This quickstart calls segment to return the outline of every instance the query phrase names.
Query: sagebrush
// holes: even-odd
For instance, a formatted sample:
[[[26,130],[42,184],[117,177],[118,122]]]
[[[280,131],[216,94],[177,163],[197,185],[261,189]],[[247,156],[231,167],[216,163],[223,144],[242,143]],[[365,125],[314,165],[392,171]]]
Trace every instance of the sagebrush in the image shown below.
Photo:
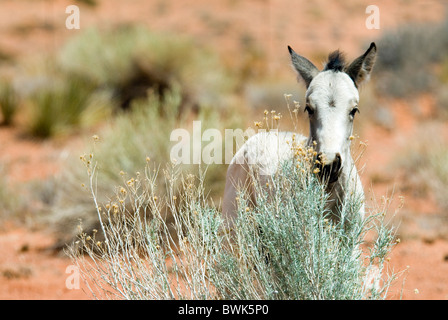
[[[284,165],[269,183],[274,188],[268,192],[262,185],[255,206],[243,190],[238,197],[239,210],[237,219],[231,223],[223,220],[219,208],[208,201],[203,174],[183,176],[175,164],[163,171],[167,187],[160,191],[156,182],[159,169],[149,162],[145,172],[133,177],[125,177],[122,185],[116,188],[115,196],[105,203],[97,203],[96,184],[98,178],[98,166],[94,157],[85,160],[90,181],[90,191],[94,199],[101,227],[89,235],[80,227],[79,239],[66,251],[80,269],[93,297],[102,299],[385,299],[395,274],[388,274],[386,258],[395,243],[394,230],[384,223],[385,212],[373,212],[365,219],[349,219],[359,208],[361,199],[350,198],[341,210],[340,222],[332,222],[325,207],[327,197],[325,189],[310,170],[306,161],[300,158]],[[363,245],[367,231],[376,231],[377,236],[370,246]],[[98,233],[104,233],[104,240],[97,240]]]

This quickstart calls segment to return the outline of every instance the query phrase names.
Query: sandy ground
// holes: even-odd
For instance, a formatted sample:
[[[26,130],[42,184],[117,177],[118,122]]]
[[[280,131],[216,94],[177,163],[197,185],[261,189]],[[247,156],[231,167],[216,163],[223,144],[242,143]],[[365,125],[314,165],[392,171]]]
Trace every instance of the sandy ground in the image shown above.
[[[210,44],[229,59],[241,50],[243,38],[250,36],[266,53],[267,71],[273,74],[291,72],[287,55],[282,53],[288,44],[304,55],[312,54],[317,58],[336,48],[342,48],[351,58],[359,53],[360,47],[376,38],[384,31],[402,24],[437,20],[443,18],[445,1],[375,1],[381,11],[381,30],[368,30],[365,25],[367,1],[299,1],[277,0],[176,1],[138,0],[129,1],[105,0],[95,9],[81,6],[82,29],[95,25],[104,29],[116,24],[141,23],[155,29],[191,35],[200,42]],[[421,221],[436,221],[440,210],[433,199],[415,197],[411,194],[402,193],[405,197],[405,205],[393,220],[402,224],[399,230],[401,240],[391,255],[390,268],[396,271],[406,270],[398,281],[391,299],[417,299],[448,299],[448,234],[440,231],[440,226],[429,226]],[[66,285],[67,268],[71,263],[69,259],[46,250],[54,241],[53,236],[41,229],[6,222],[0,229],[0,299],[83,299],[88,298],[81,289],[69,290]],[[26,60],[35,54],[56,50],[69,38],[80,31],[68,30],[63,27],[67,15],[64,10],[70,1],[32,1],[4,0],[0,3],[0,52]],[[379,197],[391,192],[395,185],[400,185],[399,176],[381,170],[394,160],[394,155],[406,146],[406,142],[418,134],[423,121],[407,111],[410,107],[405,101],[389,103],[396,120],[394,130],[389,131],[370,124],[364,125],[360,139],[370,143],[363,160],[367,165],[362,179],[365,186],[372,185],[374,196]],[[8,179],[13,182],[39,181],[56,173],[62,160],[80,143],[77,136],[64,143],[51,141],[41,142],[24,139],[15,129],[0,128],[0,163],[6,164]],[[422,96],[419,103],[423,120],[429,125],[440,126],[429,116],[434,103],[430,97]],[[381,181],[372,184],[372,177],[382,175]]]

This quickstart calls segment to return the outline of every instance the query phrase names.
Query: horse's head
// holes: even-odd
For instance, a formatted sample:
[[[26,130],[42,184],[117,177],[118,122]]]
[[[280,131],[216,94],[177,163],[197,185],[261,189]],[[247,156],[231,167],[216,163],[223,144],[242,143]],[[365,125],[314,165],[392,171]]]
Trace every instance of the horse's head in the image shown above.
[[[338,51],[331,53],[324,68],[321,72],[307,59],[294,52],[291,47],[288,47],[292,60],[293,66],[307,86],[305,111],[308,112],[310,124],[309,144],[315,144],[314,148],[318,154],[317,158],[321,176],[325,181],[332,183],[337,181],[341,171],[350,156],[350,142],[353,131],[353,121],[358,110],[359,98],[358,87],[368,79],[376,58],[376,45],[372,42],[369,49],[361,56],[356,59],[350,64],[346,65],[343,55]]]

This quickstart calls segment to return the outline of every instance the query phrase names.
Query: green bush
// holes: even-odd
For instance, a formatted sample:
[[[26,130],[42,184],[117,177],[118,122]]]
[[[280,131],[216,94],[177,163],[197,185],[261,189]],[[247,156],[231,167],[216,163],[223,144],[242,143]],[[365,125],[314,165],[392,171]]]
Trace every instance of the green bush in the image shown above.
[[[8,126],[12,124],[15,115],[18,109],[19,102],[19,98],[17,93],[10,81],[2,81],[0,84],[0,108],[2,116],[3,116],[1,124]]]
[[[82,114],[89,112],[89,108],[98,110],[98,101],[94,101],[96,87],[84,78],[73,75],[65,75],[60,79],[52,80],[49,84],[39,90],[37,90],[29,97],[28,101],[30,112],[27,127],[27,131],[33,136],[43,138],[47,138],[69,131],[78,129],[83,127],[82,119],[85,119]],[[104,107],[102,114],[103,116],[108,112]],[[104,120],[104,117],[99,117],[101,118],[96,120]]]

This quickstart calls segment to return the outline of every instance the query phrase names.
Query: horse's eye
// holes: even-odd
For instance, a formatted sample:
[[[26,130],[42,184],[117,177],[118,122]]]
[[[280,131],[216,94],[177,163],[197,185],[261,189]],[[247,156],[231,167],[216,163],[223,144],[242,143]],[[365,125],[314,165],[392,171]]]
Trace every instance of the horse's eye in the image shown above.
[[[350,115],[353,119],[354,118],[356,113],[358,112],[358,113],[360,112],[357,106],[356,106],[350,111]]]
[[[307,104],[304,110],[304,111],[308,112],[308,113],[310,116],[314,114],[314,110],[308,105]]]

